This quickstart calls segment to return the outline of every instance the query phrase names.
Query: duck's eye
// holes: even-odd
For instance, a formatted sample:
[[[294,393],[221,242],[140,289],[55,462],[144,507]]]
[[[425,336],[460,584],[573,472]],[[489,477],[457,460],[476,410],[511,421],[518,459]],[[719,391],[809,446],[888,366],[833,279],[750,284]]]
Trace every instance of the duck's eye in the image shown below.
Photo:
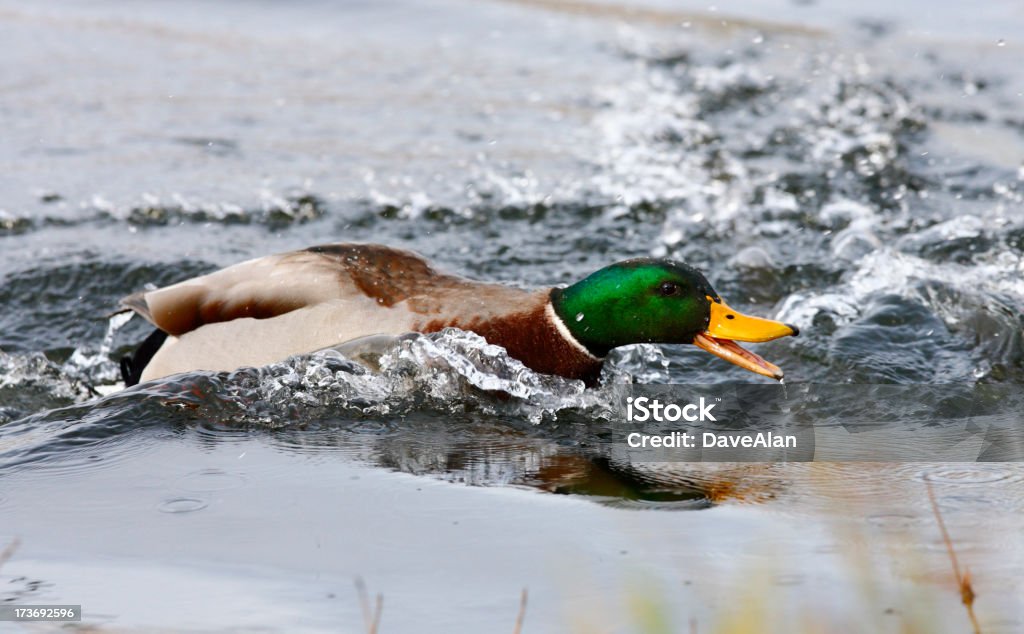
[[[658,291],[659,295],[668,297],[669,296],[679,295],[682,289],[676,282],[664,282],[659,286]]]

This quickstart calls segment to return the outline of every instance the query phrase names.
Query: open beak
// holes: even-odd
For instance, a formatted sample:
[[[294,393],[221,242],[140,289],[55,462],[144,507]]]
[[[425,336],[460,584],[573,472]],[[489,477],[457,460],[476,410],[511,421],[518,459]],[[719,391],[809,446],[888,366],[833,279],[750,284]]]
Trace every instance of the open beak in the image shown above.
[[[735,341],[754,342],[764,342],[787,336],[796,336],[800,331],[794,326],[771,320],[744,315],[730,308],[722,300],[717,301],[709,297],[711,303],[709,323],[706,331],[697,335],[693,340],[693,344],[715,355],[750,371],[779,380],[783,379],[783,371],[758,355],[739,346]]]

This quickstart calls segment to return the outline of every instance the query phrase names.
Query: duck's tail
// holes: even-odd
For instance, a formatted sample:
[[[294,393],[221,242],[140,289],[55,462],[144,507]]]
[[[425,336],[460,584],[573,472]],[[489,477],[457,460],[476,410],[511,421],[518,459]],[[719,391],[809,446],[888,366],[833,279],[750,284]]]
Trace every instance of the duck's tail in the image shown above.
[[[168,335],[163,330],[155,329],[152,333],[138,346],[132,354],[122,357],[120,361],[121,374],[126,387],[132,386],[139,383],[143,371],[163,344]]]

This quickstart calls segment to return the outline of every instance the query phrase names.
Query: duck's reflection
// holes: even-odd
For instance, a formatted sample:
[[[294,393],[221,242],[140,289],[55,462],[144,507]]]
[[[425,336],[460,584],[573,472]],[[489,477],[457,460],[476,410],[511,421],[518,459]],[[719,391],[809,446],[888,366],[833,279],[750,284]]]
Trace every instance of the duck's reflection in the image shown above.
[[[521,486],[557,494],[584,496],[602,504],[632,508],[701,509],[728,500],[756,502],[773,499],[785,480],[773,472],[768,464],[637,463],[617,454],[606,444],[543,437],[541,431],[517,429],[492,423],[473,426],[439,425],[435,422],[405,420],[402,425],[387,428],[371,423],[303,431],[289,430],[274,432],[273,443],[290,451],[335,451],[352,459],[406,473],[429,476],[473,486]]]

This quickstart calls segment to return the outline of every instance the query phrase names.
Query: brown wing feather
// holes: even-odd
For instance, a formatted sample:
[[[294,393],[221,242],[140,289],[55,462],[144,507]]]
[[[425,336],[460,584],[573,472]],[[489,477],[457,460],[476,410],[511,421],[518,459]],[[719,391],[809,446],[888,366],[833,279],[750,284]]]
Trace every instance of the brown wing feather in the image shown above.
[[[429,288],[456,288],[479,284],[457,276],[441,273],[432,268],[426,260],[417,254],[381,245],[367,244],[332,244],[312,247],[300,253],[314,253],[332,261],[343,275],[350,279],[364,295],[373,299],[380,305],[389,306],[422,294]]]
[[[385,308],[408,299],[411,310],[424,313],[432,307],[431,295],[444,295],[451,291],[461,294],[479,284],[460,277],[436,272],[422,257],[409,252],[379,245],[332,244],[252,260],[157,290],[133,294],[121,300],[121,305],[138,313],[163,331],[178,337],[203,325],[248,317],[262,319],[274,317],[305,307],[333,300],[368,298]]]

